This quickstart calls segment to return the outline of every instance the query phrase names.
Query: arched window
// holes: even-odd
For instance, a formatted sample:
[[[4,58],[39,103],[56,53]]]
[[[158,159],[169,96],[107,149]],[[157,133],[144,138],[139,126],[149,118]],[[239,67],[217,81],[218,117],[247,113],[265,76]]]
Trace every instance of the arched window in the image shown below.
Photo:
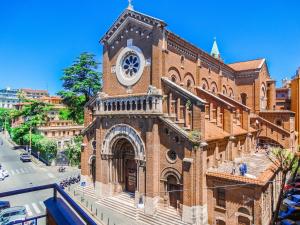
[[[194,78],[192,74],[188,73],[184,76],[184,84],[185,84],[187,89],[189,90],[193,90],[192,89],[195,84]]]
[[[201,84],[202,89],[207,90],[209,90],[209,86],[207,81],[204,77],[202,80],[202,86]]]
[[[223,95],[227,95],[227,89],[225,85],[223,85],[222,90]]]
[[[234,96],[233,89],[231,88],[229,88],[229,96],[230,98],[234,98]]]
[[[266,109],[267,105],[266,89],[266,87],[264,83],[262,83],[260,94],[260,108],[262,109]]]
[[[216,83],[214,82],[211,83],[211,89],[210,87],[211,92],[215,94],[216,93],[218,93],[218,88]]]
[[[176,83],[176,77],[174,76],[172,76],[171,79],[172,82]]]
[[[241,96],[241,100],[243,105],[247,105],[247,94],[246,93],[242,93]]]
[[[176,69],[178,68],[172,67],[168,70],[169,77],[170,77],[172,82],[180,83],[181,81],[181,77],[179,71]]]

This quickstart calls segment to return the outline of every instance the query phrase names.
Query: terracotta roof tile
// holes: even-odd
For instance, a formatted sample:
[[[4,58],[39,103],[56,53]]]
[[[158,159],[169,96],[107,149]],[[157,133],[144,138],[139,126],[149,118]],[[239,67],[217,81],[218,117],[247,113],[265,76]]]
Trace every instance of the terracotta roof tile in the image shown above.
[[[257,59],[255,60],[251,60],[242,62],[238,62],[230,64],[227,65],[231,67],[231,68],[237,71],[241,71],[252,70],[261,68],[263,64],[265,61],[265,59]]]

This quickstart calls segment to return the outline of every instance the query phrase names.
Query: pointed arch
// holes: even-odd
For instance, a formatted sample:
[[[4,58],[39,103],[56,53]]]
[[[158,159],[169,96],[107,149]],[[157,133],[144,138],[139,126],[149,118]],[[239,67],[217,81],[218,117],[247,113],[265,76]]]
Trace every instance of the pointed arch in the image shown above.
[[[210,90],[212,93],[218,93],[218,87],[216,83],[216,82],[213,81],[212,83],[211,81]]]
[[[177,83],[181,83],[182,78],[181,77],[179,70],[175,67],[170,67],[168,71],[168,75],[173,82]]]
[[[201,83],[201,88],[205,90],[209,90],[209,84],[206,78],[202,78]]]

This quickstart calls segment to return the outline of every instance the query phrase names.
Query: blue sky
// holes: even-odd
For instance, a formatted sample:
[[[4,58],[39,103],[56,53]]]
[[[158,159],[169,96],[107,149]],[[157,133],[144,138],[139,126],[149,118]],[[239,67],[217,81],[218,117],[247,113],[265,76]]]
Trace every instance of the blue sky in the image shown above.
[[[40,89],[48,88],[51,94],[55,94],[61,87],[61,80],[62,70],[72,64],[73,60],[83,51],[95,53],[100,62],[102,49],[98,41],[105,32],[127,5],[127,0],[25,0],[0,0],[0,87],[28,87]],[[199,0],[134,0],[133,3],[136,10],[159,18],[166,22],[169,29],[206,51],[210,51],[214,37],[217,37],[218,44],[223,58],[226,63],[266,57],[272,77],[277,80],[279,86],[283,77],[292,76],[300,65],[300,18],[299,13],[300,1],[296,0],[254,0],[250,1],[228,0],[203,1]]]

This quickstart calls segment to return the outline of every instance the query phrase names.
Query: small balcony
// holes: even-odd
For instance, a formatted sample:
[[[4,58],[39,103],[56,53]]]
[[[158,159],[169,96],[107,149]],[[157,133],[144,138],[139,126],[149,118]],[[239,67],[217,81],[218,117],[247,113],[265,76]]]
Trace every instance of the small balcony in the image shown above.
[[[123,114],[162,114],[162,95],[152,94],[147,95],[127,96],[110,97],[98,98],[96,104],[96,115],[100,115]]]

